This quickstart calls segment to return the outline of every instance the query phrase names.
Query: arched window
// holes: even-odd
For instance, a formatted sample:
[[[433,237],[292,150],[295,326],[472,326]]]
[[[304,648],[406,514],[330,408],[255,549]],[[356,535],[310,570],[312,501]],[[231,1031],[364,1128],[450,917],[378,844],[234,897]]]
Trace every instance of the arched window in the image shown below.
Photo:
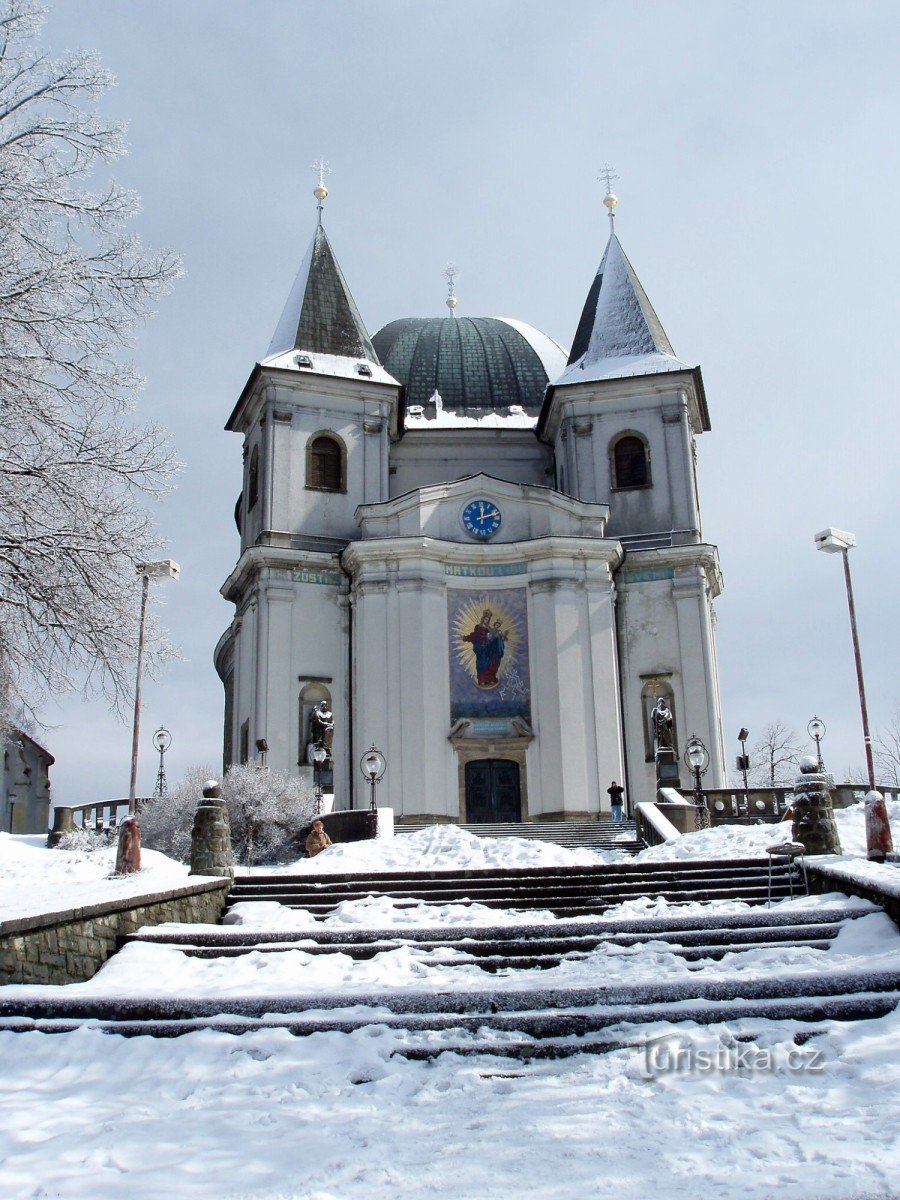
[[[645,487],[650,485],[649,449],[645,440],[637,434],[630,433],[619,436],[611,446],[612,483],[614,488],[619,489]]]
[[[256,445],[251,453],[248,472],[248,511],[254,507],[258,500],[259,478],[259,449]]]
[[[327,434],[318,434],[311,439],[308,448],[307,471],[307,486],[315,489],[340,492],[345,490],[344,473],[345,450],[342,442],[334,436]]]

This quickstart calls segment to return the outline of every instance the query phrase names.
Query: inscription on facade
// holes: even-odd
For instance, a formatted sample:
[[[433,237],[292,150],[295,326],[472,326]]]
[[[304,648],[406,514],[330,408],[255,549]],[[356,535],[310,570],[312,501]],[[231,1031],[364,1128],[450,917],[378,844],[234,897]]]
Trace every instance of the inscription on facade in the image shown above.
[[[492,577],[505,577],[526,574],[528,567],[526,562],[515,562],[515,563],[480,565],[452,564],[445,564],[445,575],[456,577],[485,578]]]

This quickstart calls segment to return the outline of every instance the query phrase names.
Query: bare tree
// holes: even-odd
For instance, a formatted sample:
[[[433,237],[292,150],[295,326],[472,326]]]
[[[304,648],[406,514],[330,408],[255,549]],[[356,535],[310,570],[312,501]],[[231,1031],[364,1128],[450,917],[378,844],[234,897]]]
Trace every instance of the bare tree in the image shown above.
[[[149,254],[124,229],[137,204],[134,196],[112,183],[93,193],[85,185],[92,170],[123,152],[122,132],[85,108],[112,82],[91,53],[78,52],[54,63],[34,44],[43,16],[32,0],[0,0],[0,436],[0,712],[21,708],[30,713],[47,697],[81,684],[117,703],[128,695],[137,639],[136,564],[159,545],[145,501],[167,490],[175,465],[165,436],[156,426],[136,424],[129,415],[142,380],[119,355],[154,299],[181,271],[174,254]]]
[[[900,703],[896,703],[887,724],[877,731],[873,739],[874,757],[878,782],[892,786],[900,786]]]
[[[797,738],[797,734],[780,720],[776,720],[765,727],[750,751],[751,766],[749,777],[754,786],[763,787],[793,783],[796,766],[804,748]]]
[[[228,811],[235,859],[240,863],[271,862],[281,858],[297,858],[300,853],[300,838],[315,816],[314,789],[301,777],[284,775],[254,764],[231,766],[222,781],[222,795]],[[189,770],[183,781],[166,796],[146,803],[140,813],[143,845],[163,852],[180,861],[189,861],[193,817],[205,782],[212,775],[209,767],[194,767]]]

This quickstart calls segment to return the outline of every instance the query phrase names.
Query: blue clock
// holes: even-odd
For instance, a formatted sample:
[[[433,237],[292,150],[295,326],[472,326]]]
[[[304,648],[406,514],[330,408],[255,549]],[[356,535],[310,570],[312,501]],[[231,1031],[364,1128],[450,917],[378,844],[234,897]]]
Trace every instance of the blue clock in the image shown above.
[[[472,537],[480,540],[490,538],[499,530],[502,518],[499,508],[493,501],[478,497],[467,504],[462,513],[462,523],[465,529]]]

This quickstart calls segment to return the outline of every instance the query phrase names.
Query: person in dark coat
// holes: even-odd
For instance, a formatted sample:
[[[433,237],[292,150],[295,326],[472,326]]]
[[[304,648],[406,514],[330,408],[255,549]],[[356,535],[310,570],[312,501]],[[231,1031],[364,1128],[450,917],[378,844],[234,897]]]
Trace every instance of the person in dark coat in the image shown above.
[[[623,817],[623,802],[624,788],[613,779],[610,787],[607,790],[610,800],[613,820],[618,823],[622,821]]]

